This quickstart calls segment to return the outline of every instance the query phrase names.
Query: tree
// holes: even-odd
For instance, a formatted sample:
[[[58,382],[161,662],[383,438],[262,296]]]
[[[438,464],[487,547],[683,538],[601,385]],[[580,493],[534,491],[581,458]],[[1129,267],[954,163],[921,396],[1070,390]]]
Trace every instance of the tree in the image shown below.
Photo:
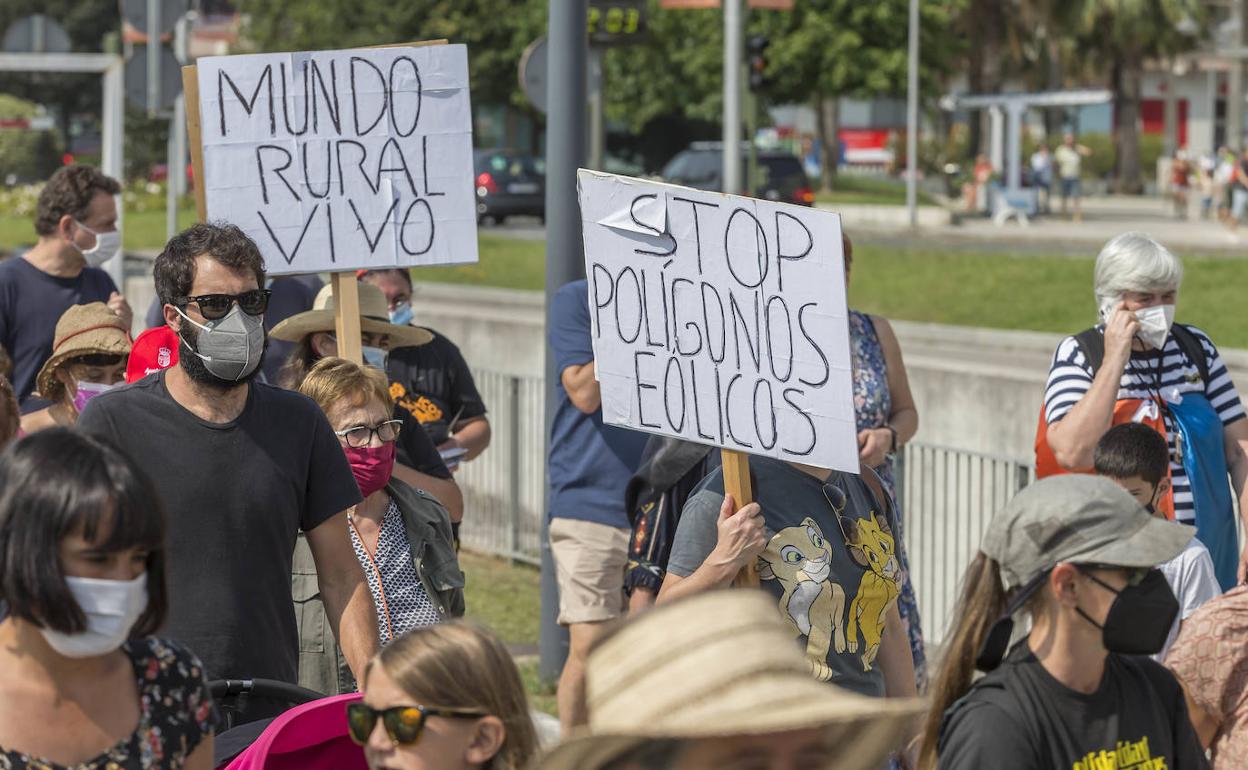
[[[788,12],[763,14],[754,28],[770,37],[768,76],[773,84],[767,95],[774,102],[813,102],[816,107],[823,147],[822,180],[823,189],[831,189],[839,153],[839,97],[865,98],[903,95],[906,89],[908,40],[908,0],[876,0],[866,3],[855,0],[801,0]],[[962,0],[920,0],[920,21],[921,93],[933,96],[942,74],[948,71],[961,44],[951,33],[952,14],[958,10]]]
[[[333,49],[435,39],[467,44],[469,52],[470,86],[474,103],[509,103],[519,106],[529,106],[518,87],[517,66],[524,48],[545,31],[546,3],[542,0],[415,0],[400,3],[379,0],[243,0],[238,5],[247,22],[244,31],[245,41],[262,51],[287,51]]]
[[[1195,46],[1205,22],[1204,4],[1199,0],[1082,0],[1078,17],[1078,31],[1086,43],[1081,48],[1091,53],[1090,58],[1108,69],[1111,89],[1114,93],[1115,141],[1117,162],[1115,186],[1117,192],[1135,194],[1142,192],[1139,127],[1142,76],[1146,60],[1167,57]]]

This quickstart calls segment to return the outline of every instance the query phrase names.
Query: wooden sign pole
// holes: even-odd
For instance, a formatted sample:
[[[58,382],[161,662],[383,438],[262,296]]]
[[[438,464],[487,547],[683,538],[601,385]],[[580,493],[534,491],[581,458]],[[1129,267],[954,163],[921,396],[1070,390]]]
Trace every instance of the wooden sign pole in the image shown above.
[[[735,504],[739,509],[753,501],[753,497],[748,454],[734,450],[721,449],[721,458],[725,493],[732,496]],[[739,572],[733,582],[734,587],[759,587],[760,581],[756,564],[751,562]]]
[[[335,314],[335,322],[338,356],[362,366],[362,336],[358,281],[353,272],[336,272],[331,275]]]
[[[182,67],[182,73],[189,148],[191,153],[193,183],[198,219],[202,222],[207,221],[206,194],[204,179],[204,166],[197,68],[194,64]],[[174,170],[170,169],[167,178],[172,181]]]

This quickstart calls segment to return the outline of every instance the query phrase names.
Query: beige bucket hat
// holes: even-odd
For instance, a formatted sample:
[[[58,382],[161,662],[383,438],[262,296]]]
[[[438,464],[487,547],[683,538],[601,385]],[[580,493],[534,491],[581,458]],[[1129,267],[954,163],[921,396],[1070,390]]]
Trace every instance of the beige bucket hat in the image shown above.
[[[824,727],[835,734],[838,748],[826,766],[840,770],[872,770],[916,731],[923,704],[919,699],[869,698],[814,679],[804,656],[769,595],[757,590],[734,589],[713,591],[647,610],[600,644],[589,657],[586,674],[588,726],[558,746],[535,766],[547,770],[597,770],[651,741],[756,735]]]
[[[56,324],[52,355],[44,364],[35,380],[39,396],[52,401],[60,400],[64,386],[55,376],[56,370],[67,360],[75,357],[98,354],[127,356],[131,352],[132,343],[129,331],[123,320],[102,301],[68,307]]]
[[[419,346],[433,340],[433,335],[427,330],[419,327],[389,323],[388,305],[384,294],[380,288],[366,283],[358,285],[362,332],[388,335],[391,348]],[[327,284],[319,292],[314,302],[313,309],[292,316],[278,323],[269,333],[271,338],[291,342],[299,342],[308,335],[319,332],[333,333],[335,329],[334,311],[335,307],[332,284]]]

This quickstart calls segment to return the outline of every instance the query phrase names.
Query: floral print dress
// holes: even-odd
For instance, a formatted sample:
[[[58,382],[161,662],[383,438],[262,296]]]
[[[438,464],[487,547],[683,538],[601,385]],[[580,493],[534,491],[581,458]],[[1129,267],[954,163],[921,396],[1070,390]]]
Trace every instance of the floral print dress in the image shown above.
[[[858,311],[850,310],[849,317],[851,351],[853,355],[853,377],[855,410],[858,431],[884,427],[887,423],[892,410],[885,359],[877,332],[869,316]],[[920,692],[925,691],[926,681],[925,651],[920,622],[904,544],[903,513],[896,505],[898,531],[895,535],[897,551],[901,561],[903,574],[902,590],[898,602],[898,609],[909,636],[914,662],[916,682]],[[893,461],[891,456],[876,469],[888,494],[897,502]]]
[[[65,766],[0,747],[0,770],[180,770],[194,751],[215,729],[216,715],[200,662],[190,653],[170,642],[149,637],[128,641],[122,649],[131,659],[135,671],[141,703],[139,724],[134,733],[100,755],[79,764]]]

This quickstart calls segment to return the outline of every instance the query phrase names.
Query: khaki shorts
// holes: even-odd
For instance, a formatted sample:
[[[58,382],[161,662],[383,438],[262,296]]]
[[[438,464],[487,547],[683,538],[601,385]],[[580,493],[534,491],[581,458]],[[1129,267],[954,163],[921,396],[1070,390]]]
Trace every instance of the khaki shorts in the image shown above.
[[[556,517],[551,520],[549,531],[551,549],[556,568],[560,608],[558,623],[564,625],[607,621],[621,616],[626,606],[624,580],[627,561],[630,530],[592,522]]]

